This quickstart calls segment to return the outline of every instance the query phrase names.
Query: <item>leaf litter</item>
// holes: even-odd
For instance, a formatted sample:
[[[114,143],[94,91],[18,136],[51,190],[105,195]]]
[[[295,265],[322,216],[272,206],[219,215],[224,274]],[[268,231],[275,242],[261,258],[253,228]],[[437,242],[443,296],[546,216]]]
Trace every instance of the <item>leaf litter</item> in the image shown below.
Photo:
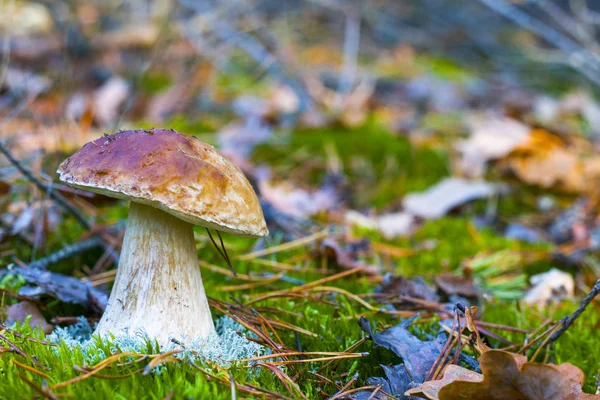
[[[52,399],[75,393],[86,384],[97,389],[115,379],[130,383],[147,374],[166,388],[165,396],[177,398],[185,384],[164,383],[159,377],[186,369],[222,386],[216,392],[271,398],[449,398],[594,398],[581,392],[585,376],[575,365],[549,363],[562,349],[554,344],[596,297],[589,293],[574,313],[554,323],[556,316],[541,308],[551,306],[561,315],[596,279],[600,229],[597,205],[598,158],[596,141],[599,107],[593,97],[580,90],[553,97],[524,90],[499,89],[468,71],[458,72],[407,44],[369,55],[370,62],[356,69],[360,32],[383,25],[355,18],[354,9],[345,10],[340,23],[346,23],[344,55],[323,43],[301,52],[290,43],[279,44],[277,28],[261,20],[261,8],[220,9],[229,16],[218,25],[202,6],[179,5],[189,13],[160,29],[133,12],[122,21],[97,5],[75,5],[67,33],[54,29],[47,6],[18,2],[14,8],[14,36],[0,51],[10,65],[2,70],[0,105],[3,150],[0,235],[2,311],[0,368],[16,390]],[[123,217],[122,205],[61,188],[51,175],[59,157],[108,130],[156,123],[167,125],[215,144],[248,175],[257,189],[272,236],[253,245],[226,240],[244,272],[235,278],[212,258],[200,265],[215,297],[210,302],[226,329],[209,343],[189,339],[158,350],[139,332],[121,335],[106,343],[88,338],[105,305],[123,228],[109,232],[102,227]],[[475,320],[469,305],[481,305],[483,319],[497,310],[542,323],[535,329],[504,325],[503,321]],[[77,355],[83,340],[88,358],[59,382],[51,368],[66,362],[44,356],[46,346],[56,355]],[[370,138],[373,117],[389,127],[380,145]],[[365,353],[368,341],[401,359],[401,363]],[[366,139],[353,149],[344,135],[362,129]],[[51,331],[49,320],[69,324],[45,338],[30,327]],[[266,150],[284,155],[257,165],[254,156]],[[318,75],[305,69],[319,59],[323,62]],[[207,237],[196,235],[199,251],[206,251]],[[434,154],[442,155],[442,171],[437,171]],[[520,301],[520,310],[509,308],[507,299]],[[307,15],[298,11],[298,22],[318,12],[312,9]],[[458,233],[445,227],[453,224],[465,227]],[[379,76],[391,64],[395,74]],[[338,14],[322,10],[328,21]],[[441,78],[446,67],[454,79]],[[250,60],[258,70],[244,70]],[[596,367],[582,362],[588,373]],[[238,64],[238,52],[248,59]],[[257,21],[265,26],[254,33]]]

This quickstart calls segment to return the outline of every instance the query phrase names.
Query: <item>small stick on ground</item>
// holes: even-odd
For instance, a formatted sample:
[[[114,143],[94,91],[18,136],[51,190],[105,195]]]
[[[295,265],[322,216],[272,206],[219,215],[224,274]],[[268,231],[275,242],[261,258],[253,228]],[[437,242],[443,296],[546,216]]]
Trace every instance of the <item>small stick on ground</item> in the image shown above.
[[[65,247],[45,257],[39,259],[28,264],[29,268],[32,268],[45,270],[50,266],[73,256],[93,248],[102,246],[103,242],[101,236],[95,236],[91,238]]]
[[[583,312],[586,308],[594,299],[600,292],[600,278],[595,284],[591,290],[585,297],[581,302],[577,309],[569,316],[562,319],[560,322],[563,325],[555,332],[554,332],[546,344],[546,345],[550,345],[558,339],[573,323]]]

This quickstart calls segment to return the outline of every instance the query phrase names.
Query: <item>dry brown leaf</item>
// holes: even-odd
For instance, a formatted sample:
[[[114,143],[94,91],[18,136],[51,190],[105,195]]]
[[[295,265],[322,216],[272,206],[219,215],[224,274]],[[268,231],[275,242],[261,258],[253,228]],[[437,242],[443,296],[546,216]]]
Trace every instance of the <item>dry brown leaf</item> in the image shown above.
[[[516,148],[505,161],[509,169],[521,180],[530,184],[545,187],[556,187],[571,192],[588,192],[596,189],[600,176],[600,155],[590,151],[592,145],[586,142],[565,143],[561,138],[546,131],[538,129],[531,132],[527,141]]]
[[[528,363],[525,356],[498,350],[490,350],[483,353],[479,360],[483,376],[457,366],[451,365],[447,367],[441,380],[426,382],[418,388],[407,391],[405,395],[411,395],[433,400],[454,400],[458,399],[481,400],[502,400],[506,399],[521,400],[558,400],[599,399],[600,395],[590,395],[582,393],[582,386],[584,379],[583,371],[569,363],[564,363],[559,365],[535,363]]]
[[[467,297],[477,297],[481,294],[475,285],[472,277],[464,275],[458,275],[448,272],[444,272],[434,277],[434,280],[439,289],[449,296],[456,295]]]
[[[54,325],[48,323],[35,304],[25,301],[23,301],[10,306],[6,308],[6,323],[10,325],[16,322],[24,322],[28,316],[31,316],[29,323],[32,329],[41,328],[44,333],[48,334],[52,332],[54,328]]]
[[[420,386],[409,390],[405,392],[405,396],[411,396],[420,397],[426,399],[438,399],[440,390],[445,386],[455,381],[480,382],[484,379],[481,374],[471,371],[459,366],[451,364],[444,369],[443,377],[438,380],[427,381]]]
[[[483,343],[481,339],[480,335],[475,323],[474,316],[476,314],[477,308],[476,306],[474,306],[465,309],[465,315],[467,323],[467,327],[470,331],[474,333],[476,340],[475,348],[482,354],[490,350],[490,347]]]

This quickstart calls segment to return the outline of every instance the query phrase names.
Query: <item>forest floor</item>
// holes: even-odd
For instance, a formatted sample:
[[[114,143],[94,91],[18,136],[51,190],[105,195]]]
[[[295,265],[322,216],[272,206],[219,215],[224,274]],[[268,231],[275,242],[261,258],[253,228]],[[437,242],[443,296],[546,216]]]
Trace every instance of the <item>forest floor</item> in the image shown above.
[[[356,83],[341,100],[327,84],[327,73],[304,80],[316,104],[302,111],[302,98],[288,84],[250,74],[252,61],[240,56],[222,70],[200,57],[188,40],[171,38],[150,47],[141,35],[90,41],[95,57],[78,59],[62,50],[37,56],[15,51],[0,87],[0,127],[5,158],[0,159],[0,322],[0,399],[48,398],[175,398],[281,398],[382,399],[407,393],[429,399],[450,399],[467,392],[460,382],[471,380],[483,398],[505,398],[498,388],[521,379],[520,394],[544,388],[562,393],[596,393],[600,366],[598,285],[600,246],[599,183],[600,163],[593,122],[600,114],[600,105],[582,89],[548,94],[521,88],[498,89],[474,72],[449,60],[402,46],[363,63],[372,78]],[[88,141],[124,128],[171,128],[216,146],[246,173],[260,196],[271,235],[259,240],[222,236],[238,276],[233,276],[201,227],[195,233],[203,280],[217,326],[226,343],[221,347],[206,343],[162,349],[145,338],[88,339],[102,308],[76,286],[69,289],[70,278],[108,294],[117,269],[110,254],[119,250],[128,206],[125,202],[70,189],[59,182],[55,172],[58,164]],[[342,57],[323,45],[308,47],[297,58],[327,72],[340,66]],[[84,223],[55,199],[56,192],[84,216]],[[415,389],[428,382],[444,382],[445,389]],[[65,284],[53,290],[44,272],[52,271],[51,280]],[[73,245],[76,249],[67,257],[59,251]],[[80,244],[91,238],[98,241],[90,247]],[[454,378],[443,375],[457,365]],[[578,308],[571,326],[564,323]]]

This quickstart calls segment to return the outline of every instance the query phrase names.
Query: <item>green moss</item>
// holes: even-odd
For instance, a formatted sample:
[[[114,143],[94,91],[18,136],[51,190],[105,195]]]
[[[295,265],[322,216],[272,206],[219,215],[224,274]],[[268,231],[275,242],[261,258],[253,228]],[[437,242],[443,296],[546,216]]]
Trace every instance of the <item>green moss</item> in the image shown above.
[[[435,75],[445,80],[461,82],[469,78],[474,76],[465,66],[457,64],[456,61],[441,56],[425,55],[420,55],[417,59],[417,63],[430,71]]]
[[[146,94],[155,94],[159,92],[169,88],[172,82],[171,78],[167,75],[158,73],[147,73],[140,76],[139,88]]]
[[[448,175],[447,159],[443,152],[427,149],[414,148],[407,138],[392,135],[383,128],[374,123],[369,123],[361,128],[311,129],[298,131],[289,137],[279,136],[268,144],[260,146],[255,150],[253,160],[258,163],[264,163],[272,166],[275,170],[274,176],[285,179],[299,172],[299,167],[307,160],[311,161],[312,167],[307,171],[301,169],[301,177],[306,178],[314,185],[320,184],[327,170],[327,152],[333,150],[340,159],[344,172],[348,176],[349,184],[353,189],[354,197],[352,206],[381,208],[398,203],[402,196],[408,192],[424,190],[444,177]]]

